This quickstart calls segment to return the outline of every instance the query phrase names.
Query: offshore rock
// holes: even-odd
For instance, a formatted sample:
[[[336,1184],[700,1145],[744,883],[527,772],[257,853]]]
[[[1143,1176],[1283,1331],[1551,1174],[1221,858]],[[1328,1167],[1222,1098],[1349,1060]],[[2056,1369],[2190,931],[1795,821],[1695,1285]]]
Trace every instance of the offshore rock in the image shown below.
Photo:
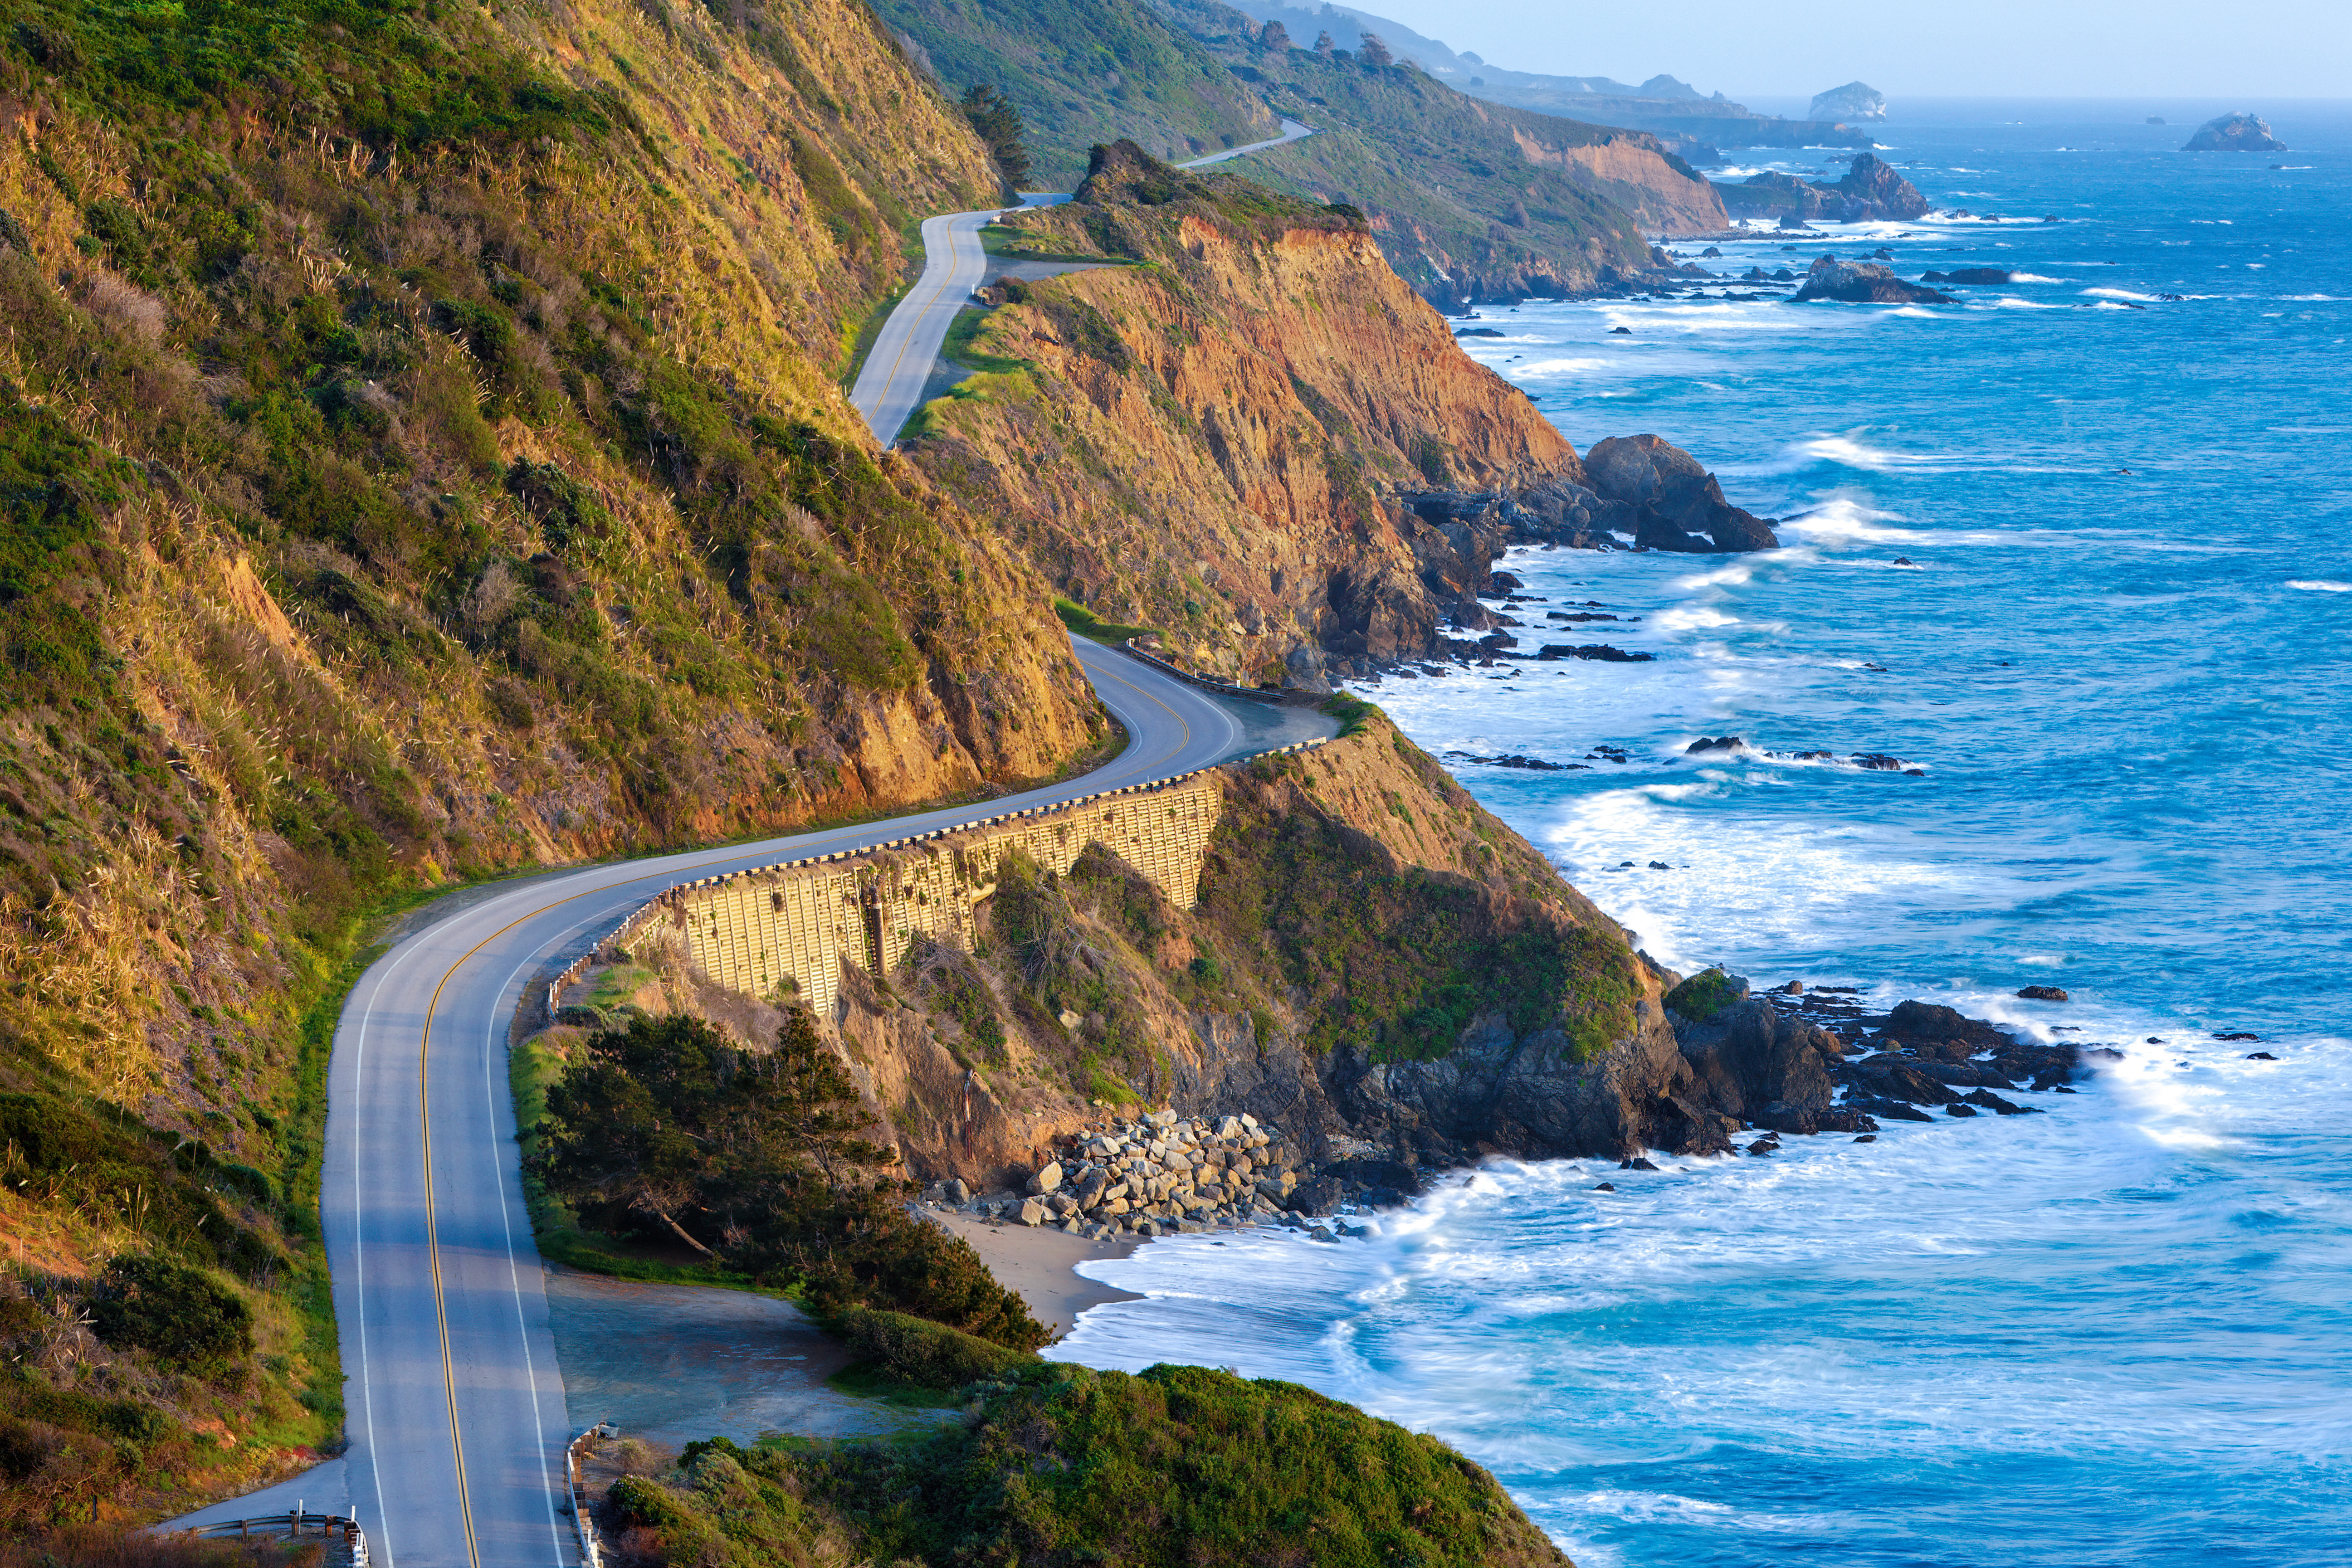
[[[1885,120],[1886,117],[1886,101],[1883,94],[1859,79],[1816,95],[1811,100],[1807,119],[1851,123]]]
[[[1780,542],[1766,520],[1727,503],[1715,476],[1688,454],[1654,434],[1605,438],[1590,448],[1585,460],[1586,475],[1595,493],[1634,510],[1636,543],[1651,549],[1689,553],[1741,552],[1778,547]]]
[[[1827,300],[1857,303],[1956,303],[1955,298],[1934,288],[1901,280],[1884,264],[1839,262],[1833,256],[1822,256],[1811,265],[1804,283],[1793,298],[1794,302]]]
[[[1848,172],[1833,187],[1843,199],[1843,210],[1838,214],[1849,221],[1861,221],[1860,209],[1865,205],[1874,210],[1870,214],[1907,222],[1925,216],[1932,206],[1909,182],[1869,152],[1855,154]]]
[[[2287,152],[2285,144],[2276,140],[2265,120],[2246,112],[2221,116],[2200,128],[2183,147],[2184,152]]]

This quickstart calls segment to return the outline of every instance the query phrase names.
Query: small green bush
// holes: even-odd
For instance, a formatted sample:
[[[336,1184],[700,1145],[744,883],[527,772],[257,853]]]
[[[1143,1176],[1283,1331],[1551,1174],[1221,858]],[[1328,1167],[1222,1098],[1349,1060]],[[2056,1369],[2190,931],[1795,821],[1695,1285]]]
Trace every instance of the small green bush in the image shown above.
[[[238,1295],[195,1269],[154,1256],[128,1256],[112,1262],[90,1308],[91,1328],[100,1341],[114,1347],[144,1349],[169,1364],[192,1372],[215,1372],[253,1351],[252,1311]]]
[[[1036,1359],[942,1324],[897,1312],[850,1306],[836,1313],[827,1325],[853,1351],[892,1378],[922,1387],[950,1389],[1003,1375],[1013,1368]]]
[[[1666,1009],[1697,1023],[1711,1020],[1747,995],[1747,986],[1718,967],[1709,967],[1685,979],[1664,998]]]

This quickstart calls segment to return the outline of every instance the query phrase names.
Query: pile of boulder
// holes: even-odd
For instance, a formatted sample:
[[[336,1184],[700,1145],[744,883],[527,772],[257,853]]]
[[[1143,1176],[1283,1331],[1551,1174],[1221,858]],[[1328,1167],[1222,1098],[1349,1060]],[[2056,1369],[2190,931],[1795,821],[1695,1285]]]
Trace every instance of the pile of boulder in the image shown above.
[[[1273,1219],[1297,1207],[1303,1212],[1328,1211],[1327,1195],[1276,1131],[1246,1115],[1185,1117],[1169,1108],[1076,1134],[1062,1156],[1045,1165],[1028,1178],[1024,1194],[991,1195],[973,1200],[961,1180],[935,1186],[932,1197],[1003,1222],[1058,1228],[1095,1239],[1127,1232],[1147,1238]]]

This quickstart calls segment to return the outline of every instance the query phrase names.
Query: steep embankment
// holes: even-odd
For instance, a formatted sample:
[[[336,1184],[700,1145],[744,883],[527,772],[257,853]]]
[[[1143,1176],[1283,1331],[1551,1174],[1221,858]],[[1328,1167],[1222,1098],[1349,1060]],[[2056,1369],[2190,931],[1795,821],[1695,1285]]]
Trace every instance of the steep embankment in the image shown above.
[[[1212,775],[1224,800],[1192,909],[1175,907],[1149,879],[1097,845],[1058,878],[1008,861],[971,949],[923,943],[887,977],[850,967],[831,1019],[862,1091],[916,1176],[1016,1189],[1066,1137],[1114,1106],[1168,1103],[1255,1115],[1307,1162],[1358,1157],[1446,1165],[1488,1152],[1624,1154],[1658,1140],[1660,1106],[1688,1082],[1662,1001],[1674,978],[1631,951],[1623,932],[1371,708],[1350,704],[1352,733],[1321,749]],[[596,983],[599,994],[709,1018],[755,1046],[773,1037],[773,1012],[716,989],[656,943]],[[571,1051],[580,1032],[562,1027],[540,1038],[549,1051]]]
[[[956,96],[982,84],[1005,94],[1021,113],[1033,162],[1030,189],[1066,192],[1085,175],[1090,146],[1125,136],[1165,160],[1179,161],[1281,134],[1274,115],[1185,34],[1135,0],[993,0],[985,7],[937,0],[877,0],[877,11],[920,50],[919,57]]]
[[[368,904],[460,874],[743,832],[1056,770],[1096,738],[1096,713],[1028,565],[905,464],[877,458],[835,384],[851,328],[903,275],[902,233],[919,214],[978,204],[996,188],[987,153],[864,7],[847,0],[701,10],[578,0],[550,11],[294,5],[151,14],[19,2],[0,49],[0,1079],[9,1137],[0,1217],[25,1273],[0,1290],[5,1522],[268,1469],[335,1432],[337,1388],[312,1198],[329,1010],[313,1011]],[[101,1271],[131,1252],[218,1270],[196,1278]]]
[[[1654,135],[1484,102],[1416,68],[1306,48],[1307,38],[1271,41],[1245,15],[1214,0],[1170,0],[1169,10],[1214,55],[1277,110],[1318,127],[1319,136],[1256,159],[1250,172],[1277,188],[1364,209],[1394,267],[1426,297],[1447,303],[1589,291],[1646,271],[1656,263],[1642,235],[1718,233],[1728,222],[1711,185]]]
[[[1351,661],[1423,652],[1443,623],[1488,624],[1473,594],[1486,583],[1493,549],[1459,524],[1425,523],[1396,502],[1399,492],[1452,486],[1537,492],[1582,479],[1574,450],[1522,394],[1460,352],[1438,315],[1402,284],[1356,218],[1229,177],[1181,175],[1128,148],[1110,150],[1072,204],[1019,215],[1014,241],[1045,252],[1086,251],[1139,257],[1145,264],[994,288],[995,308],[972,340],[972,362],[992,366],[929,409],[908,452],[950,493],[996,505],[1010,534],[1063,592],[1112,622],[1156,626],[1182,662],[1255,681],[1318,670],[1326,649]]]

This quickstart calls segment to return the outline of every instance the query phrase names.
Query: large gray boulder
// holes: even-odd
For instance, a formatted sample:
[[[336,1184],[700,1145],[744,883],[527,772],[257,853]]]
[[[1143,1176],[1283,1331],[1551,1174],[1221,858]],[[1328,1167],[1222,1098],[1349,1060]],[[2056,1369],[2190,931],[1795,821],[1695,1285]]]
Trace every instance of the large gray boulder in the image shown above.
[[[1634,509],[1636,543],[1648,548],[1686,553],[1740,552],[1778,547],[1780,542],[1766,520],[1727,503],[1715,477],[1690,455],[1653,434],[1611,438],[1596,443],[1585,456],[1586,477],[1598,496]]]
[[[2183,151],[2259,152],[2287,152],[2286,145],[2276,140],[2265,120],[2248,113],[2234,113],[2217,118],[2200,128],[2184,147]]]

